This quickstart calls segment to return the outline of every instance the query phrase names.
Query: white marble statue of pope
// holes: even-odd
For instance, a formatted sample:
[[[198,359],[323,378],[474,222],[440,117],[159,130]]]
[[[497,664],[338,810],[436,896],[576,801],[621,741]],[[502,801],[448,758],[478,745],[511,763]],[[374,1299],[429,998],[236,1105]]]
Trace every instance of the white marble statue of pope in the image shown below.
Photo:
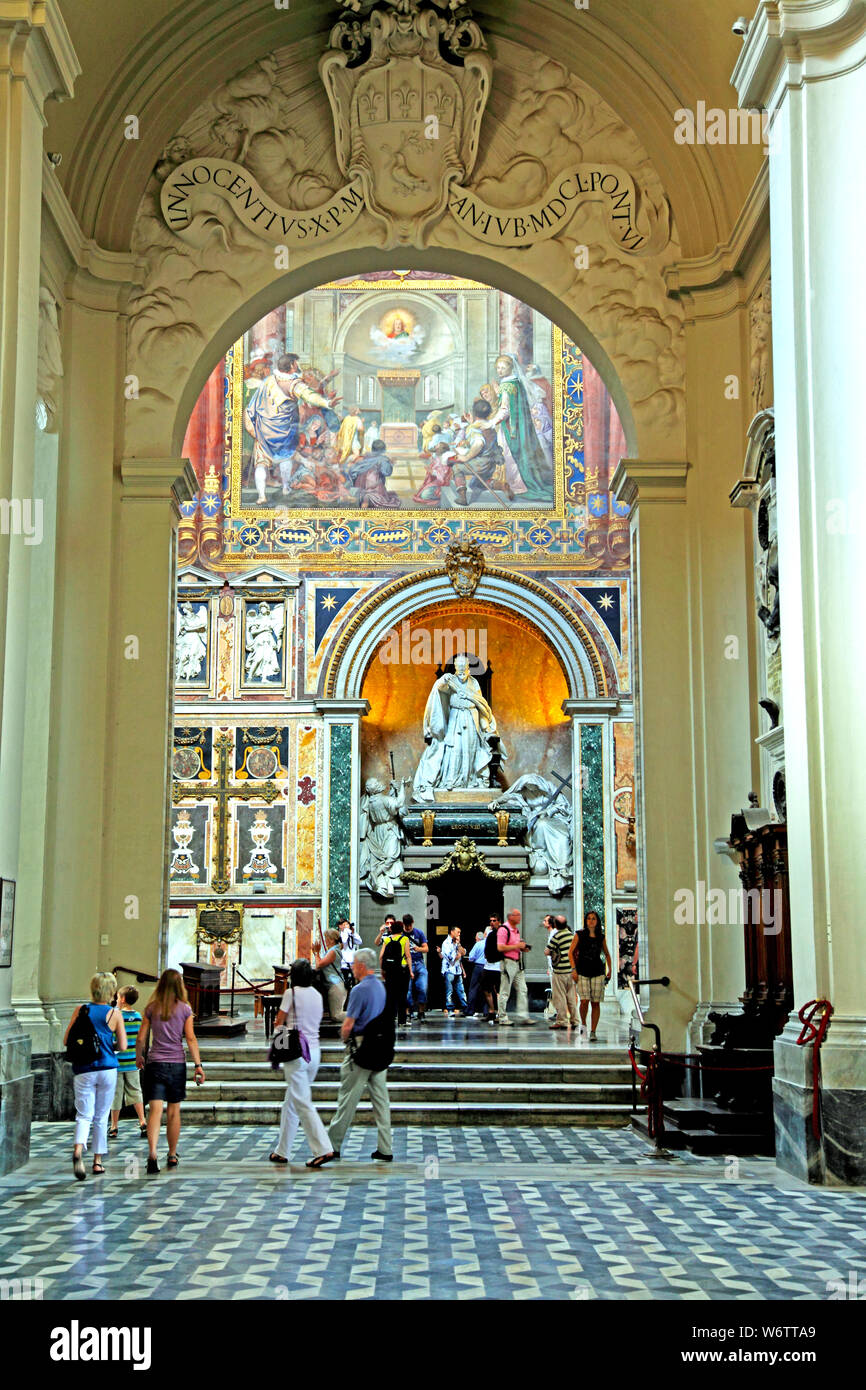
[[[433,802],[434,791],[487,787],[492,752],[488,739],[498,732],[492,709],[482,695],[478,681],[470,674],[468,658],[459,654],[454,661],[455,673],[444,675],[435,682],[425,708],[423,730],[426,746],[414,777],[414,794],[418,801]],[[502,759],[506,758],[504,747],[500,744]]]

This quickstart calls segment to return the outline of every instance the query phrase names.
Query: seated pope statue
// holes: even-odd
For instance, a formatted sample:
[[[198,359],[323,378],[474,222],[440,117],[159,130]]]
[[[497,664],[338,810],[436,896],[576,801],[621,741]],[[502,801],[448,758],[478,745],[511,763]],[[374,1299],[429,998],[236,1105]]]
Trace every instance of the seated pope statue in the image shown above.
[[[423,729],[426,747],[416,770],[413,786],[417,801],[433,802],[435,791],[487,787],[492,752],[488,739],[497,733],[496,721],[491,708],[483,696],[477,680],[470,674],[468,658],[459,654],[454,661],[454,673],[444,675],[435,682],[425,708]],[[507,756],[500,745],[503,759]]]

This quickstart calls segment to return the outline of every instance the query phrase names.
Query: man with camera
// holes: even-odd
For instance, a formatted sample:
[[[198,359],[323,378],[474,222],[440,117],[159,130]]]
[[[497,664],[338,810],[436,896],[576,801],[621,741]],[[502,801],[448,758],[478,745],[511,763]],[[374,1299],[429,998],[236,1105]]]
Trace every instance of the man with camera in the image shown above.
[[[342,966],[341,970],[347,993],[347,998],[355,982],[352,967],[357,950],[362,948],[362,940],[356,931],[353,923],[344,917],[338,924],[340,934]]]
[[[512,1026],[512,1020],[506,1017],[507,1004],[513,987],[517,1000],[516,1014],[524,1026],[534,1026],[534,1021],[529,1017],[528,996],[524,962],[525,953],[532,948],[520,937],[521,912],[515,909],[507,913],[506,924],[497,930],[497,943],[501,960],[501,980],[499,994],[497,1022],[499,1026]]]

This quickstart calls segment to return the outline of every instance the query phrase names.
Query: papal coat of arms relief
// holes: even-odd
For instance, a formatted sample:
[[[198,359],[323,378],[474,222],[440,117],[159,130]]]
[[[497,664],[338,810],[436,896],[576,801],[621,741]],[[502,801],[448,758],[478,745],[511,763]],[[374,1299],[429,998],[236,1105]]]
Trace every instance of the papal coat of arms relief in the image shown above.
[[[441,9],[412,0],[391,0],[389,9],[379,3],[365,19],[343,17],[334,27],[319,66],[334,116],[337,157],[344,176],[360,181],[367,207],[397,242],[423,241],[426,232],[444,212],[452,185],[468,179],[475,165],[481,124],[491,87],[492,65],[481,31],[462,3],[449,3]],[[347,6],[349,11],[367,8],[359,4]]]

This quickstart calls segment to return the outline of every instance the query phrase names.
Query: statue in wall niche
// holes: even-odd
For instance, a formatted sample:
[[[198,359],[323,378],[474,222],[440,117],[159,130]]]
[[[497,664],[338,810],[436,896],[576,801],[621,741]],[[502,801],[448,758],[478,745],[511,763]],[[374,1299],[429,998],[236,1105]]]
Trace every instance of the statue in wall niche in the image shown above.
[[[404,834],[400,821],[400,815],[405,805],[405,789],[409,779],[405,779],[399,784],[391,782],[390,794],[378,778],[367,778],[360,804],[360,857],[359,861],[360,883],[381,898],[393,898],[395,885],[400,879],[402,872],[402,850]]]
[[[771,358],[772,321],[771,316],[771,287],[769,278],[760,294],[756,296],[750,307],[750,367],[752,402],[753,409],[756,414],[767,405],[766,390]]]
[[[758,508],[757,531],[761,554],[756,567],[757,593],[757,616],[764,626],[770,643],[774,645],[778,643],[780,632],[780,615],[778,553],[775,500],[771,491],[762,497]]]
[[[497,744],[491,745],[491,739],[498,739],[498,729],[492,709],[483,696],[477,680],[469,672],[469,657],[460,653],[454,660],[454,672],[445,674],[435,682],[425,708],[423,730],[426,747],[418,765],[414,779],[414,792],[418,801],[433,802],[435,790],[483,788],[489,786],[489,767]],[[503,761],[507,755],[501,741],[498,746]]]
[[[508,791],[489,804],[490,811],[513,810],[521,812],[527,817],[526,837],[530,853],[530,869],[533,876],[546,876],[550,893],[558,896],[573,883],[573,823],[572,808],[560,789],[539,774],[526,774],[518,779]]]
[[[247,656],[245,666],[246,680],[253,682],[267,682],[282,672],[280,655],[285,617],[284,605],[278,604],[272,608],[267,602],[258,604],[258,610],[248,613],[246,624],[246,646]]]
[[[188,682],[199,678],[207,653],[206,635],[208,626],[208,611],[206,607],[194,608],[191,602],[187,601],[180,606],[177,615],[175,669],[175,678],[177,682]]]

